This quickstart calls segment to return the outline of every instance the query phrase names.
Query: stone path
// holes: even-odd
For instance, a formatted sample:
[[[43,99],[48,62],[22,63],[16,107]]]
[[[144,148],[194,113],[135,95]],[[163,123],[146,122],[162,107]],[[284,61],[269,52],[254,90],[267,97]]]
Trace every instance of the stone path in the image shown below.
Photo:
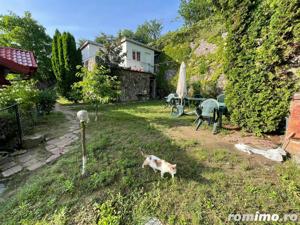
[[[69,110],[62,106],[56,105],[55,110],[64,113],[68,124],[69,124],[69,128],[63,136],[50,139],[46,139],[44,144],[44,148],[39,147],[28,150],[23,154],[18,155],[9,157],[4,160],[4,163],[0,163],[0,167],[1,173],[3,177],[8,177],[13,175],[25,169],[29,171],[32,171],[37,169],[56,160],[62,155],[66,153],[70,150],[71,146],[75,141],[79,139],[78,135],[80,131],[79,128],[79,124],[75,117],[75,113]]]

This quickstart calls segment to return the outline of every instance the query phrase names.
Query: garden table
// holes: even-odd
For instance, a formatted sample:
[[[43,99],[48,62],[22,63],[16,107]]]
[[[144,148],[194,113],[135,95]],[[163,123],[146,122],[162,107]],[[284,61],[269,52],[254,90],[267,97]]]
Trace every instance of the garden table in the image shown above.
[[[173,98],[175,103],[172,108],[171,111],[171,116],[174,117],[178,117],[182,115],[188,115],[195,114],[195,110],[190,112],[187,112],[185,113],[184,110],[185,105],[189,105],[187,106],[190,107],[191,103],[194,102],[198,105],[206,99],[204,98],[186,97],[185,97],[182,106],[180,103],[179,105],[180,99],[179,97],[175,97]]]

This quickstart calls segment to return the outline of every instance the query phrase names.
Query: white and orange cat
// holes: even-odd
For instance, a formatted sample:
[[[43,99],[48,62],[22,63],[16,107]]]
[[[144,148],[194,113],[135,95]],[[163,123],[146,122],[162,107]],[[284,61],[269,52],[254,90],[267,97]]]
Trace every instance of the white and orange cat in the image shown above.
[[[165,173],[169,173],[172,177],[173,178],[177,171],[176,166],[176,164],[172,164],[165,161],[153,155],[147,155],[142,152],[144,151],[141,151],[141,154],[146,158],[142,165],[142,169],[143,168],[146,166],[150,166],[156,173],[158,169],[161,173],[161,174],[162,179]]]

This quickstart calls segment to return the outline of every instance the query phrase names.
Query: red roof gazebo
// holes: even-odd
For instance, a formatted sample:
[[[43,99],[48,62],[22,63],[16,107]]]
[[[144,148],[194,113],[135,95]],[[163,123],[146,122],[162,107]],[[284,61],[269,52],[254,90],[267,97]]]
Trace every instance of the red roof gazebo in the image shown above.
[[[7,47],[0,47],[0,86],[9,84],[9,81],[6,80],[5,77],[8,73],[16,73],[26,75],[28,75],[24,78],[26,78],[36,72],[37,68],[37,66],[36,61],[32,52],[13,48]]]

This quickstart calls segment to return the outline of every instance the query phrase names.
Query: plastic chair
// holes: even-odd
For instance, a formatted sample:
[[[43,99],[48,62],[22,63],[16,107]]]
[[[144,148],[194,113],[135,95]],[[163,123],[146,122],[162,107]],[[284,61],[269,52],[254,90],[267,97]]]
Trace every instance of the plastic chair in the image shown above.
[[[221,94],[217,96],[217,101],[221,103],[224,103],[225,101],[225,94]]]
[[[177,95],[176,93],[170,93],[166,98],[165,96],[166,102],[166,106],[172,106],[176,105],[176,99],[174,99],[178,96]]]
[[[197,131],[201,125],[204,122],[202,121],[207,121],[209,125],[213,122],[213,133],[215,133],[217,132],[217,128],[216,113],[219,108],[219,104],[217,100],[213,99],[208,99],[204,101],[200,104],[200,105],[196,110],[197,118],[195,121],[196,124],[197,122],[196,129]]]
[[[184,114],[184,105],[177,104],[176,106],[175,104],[172,108],[171,112],[171,116],[176,118],[177,117],[178,117]]]

